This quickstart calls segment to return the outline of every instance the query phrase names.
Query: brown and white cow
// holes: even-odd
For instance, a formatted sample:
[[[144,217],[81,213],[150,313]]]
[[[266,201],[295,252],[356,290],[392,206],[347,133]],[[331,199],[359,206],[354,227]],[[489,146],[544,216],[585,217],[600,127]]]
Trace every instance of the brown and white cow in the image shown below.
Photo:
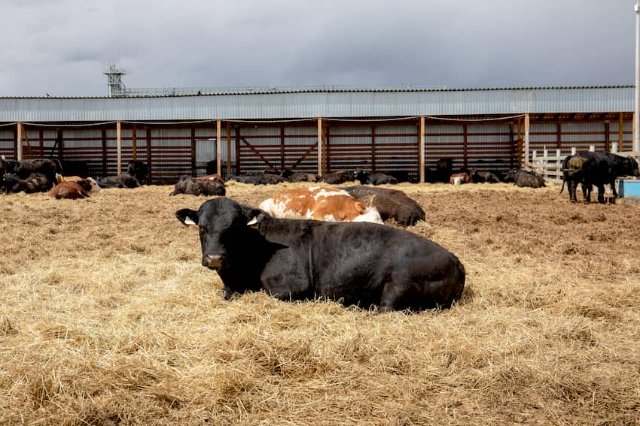
[[[79,181],[65,181],[61,182],[54,186],[51,192],[51,196],[57,199],[80,199],[89,197],[89,193],[88,193],[91,189],[91,184],[88,180],[84,179]]]
[[[90,192],[97,192],[101,189],[96,180],[90,177],[86,178],[83,178],[79,176],[65,176],[60,174],[56,174],[56,183],[59,184],[63,182],[78,182],[86,180],[90,183],[91,187]]]
[[[295,188],[283,192],[262,202],[260,208],[272,216],[278,218],[301,219],[312,219],[333,222],[363,222],[384,223],[376,207],[367,206],[345,191],[341,189],[324,186],[313,186],[308,188]]]
[[[455,173],[450,176],[449,182],[452,184],[456,185],[470,183],[472,182],[472,178],[469,174],[465,172],[460,172],[462,173]]]

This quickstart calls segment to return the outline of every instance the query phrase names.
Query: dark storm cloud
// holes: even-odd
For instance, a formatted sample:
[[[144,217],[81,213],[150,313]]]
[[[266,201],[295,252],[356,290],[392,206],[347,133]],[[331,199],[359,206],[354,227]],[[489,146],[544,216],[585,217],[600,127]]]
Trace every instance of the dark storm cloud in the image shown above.
[[[378,0],[374,2],[357,0],[329,1],[308,0],[236,1],[177,0],[88,2],[81,0],[4,0],[1,35],[4,42],[0,57],[0,95],[106,95],[106,78],[101,74],[109,62],[117,62],[126,69],[125,83],[129,87],[213,86],[217,87],[345,85],[372,86],[486,87],[603,84],[632,84],[634,61],[634,23],[633,0],[486,0],[479,2],[456,0]]]

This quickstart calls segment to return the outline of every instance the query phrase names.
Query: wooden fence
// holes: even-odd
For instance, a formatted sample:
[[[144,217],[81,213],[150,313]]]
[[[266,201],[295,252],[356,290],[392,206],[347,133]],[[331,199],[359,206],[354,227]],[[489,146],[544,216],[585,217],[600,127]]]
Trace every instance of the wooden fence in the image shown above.
[[[532,158],[531,162],[528,166],[538,173],[542,175],[546,180],[557,181],[559,182],[563,180],[563,171],[562,166],[563,160],[570,154],[568,153],[562,154],[562,150],[558,149],[552,152],[548,151],[547,149],[543,149],[542,155],[537,155],[539,154],[537,150],[532,151]],[[640,152],[636,151],[617,152],[617,143],[612,143],[610,152],[625,156],[630,156],[637,159],[640,158]],[[569,153],[572,155],[576,154],[577,150],[574,146]],[[595,145],[589,146],[589,151],[595,152]]]

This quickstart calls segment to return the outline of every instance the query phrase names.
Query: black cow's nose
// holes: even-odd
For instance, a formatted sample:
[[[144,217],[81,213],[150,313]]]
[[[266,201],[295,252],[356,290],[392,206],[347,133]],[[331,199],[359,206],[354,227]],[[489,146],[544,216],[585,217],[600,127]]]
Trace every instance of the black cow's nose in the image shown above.
[[[204,255],[203,258],[202,262],[203,266],[207,266],[206,267],[215,269],[220,268],[224,259],[224,255]]]

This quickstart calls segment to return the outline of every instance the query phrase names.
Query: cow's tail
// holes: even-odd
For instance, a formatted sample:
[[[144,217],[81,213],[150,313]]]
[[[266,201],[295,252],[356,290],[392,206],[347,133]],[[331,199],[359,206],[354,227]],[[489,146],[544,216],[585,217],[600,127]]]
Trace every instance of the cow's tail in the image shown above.
[[[563,176],[561,189],[560,191],[560,195],[563,191],[565,186],[565,180]]]

